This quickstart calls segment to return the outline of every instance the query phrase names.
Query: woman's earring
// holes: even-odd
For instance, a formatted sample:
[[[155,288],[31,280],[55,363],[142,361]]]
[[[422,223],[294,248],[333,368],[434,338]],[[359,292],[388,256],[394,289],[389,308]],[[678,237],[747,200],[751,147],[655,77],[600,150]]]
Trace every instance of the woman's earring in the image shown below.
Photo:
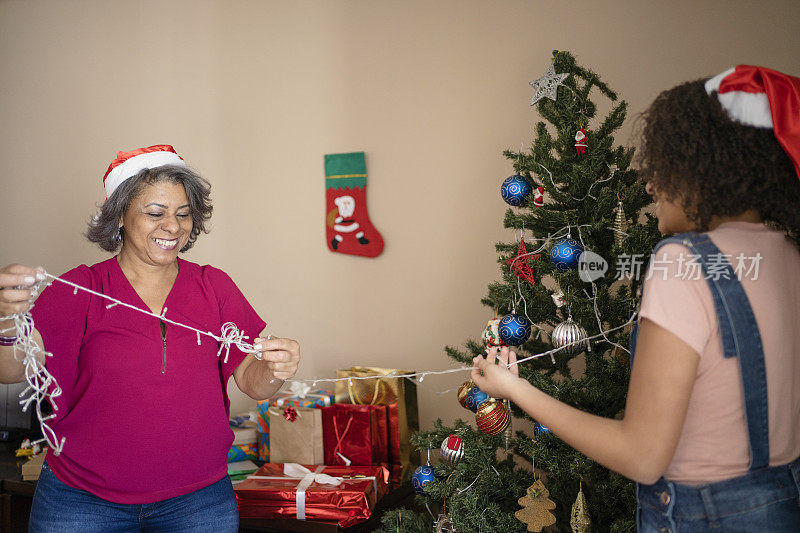
[[[121,242],[122,241],[122,237],[123,229],[121,225],[118,229],[118,231],[114,238],[117,243]]]

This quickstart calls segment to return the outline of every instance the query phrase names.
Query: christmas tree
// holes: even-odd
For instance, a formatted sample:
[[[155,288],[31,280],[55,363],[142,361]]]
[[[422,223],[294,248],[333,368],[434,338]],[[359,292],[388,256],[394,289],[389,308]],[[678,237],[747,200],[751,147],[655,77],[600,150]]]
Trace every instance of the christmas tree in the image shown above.
[[[504,226],[513,230],[514,241],[495,244],[503,279],[490,284],[483,303],[504,320],[490,323],[481,340],[468,340],[465,351],[447,346],[446,353],[452,360],[467,365],[500,337],[516,347],[519,358],[535,356],[519,365],[520,376],[553,397],[588,412],[605,417],[620,417],[624,409],[629,376],[628,342],[644,268],[652,248],[660,238],[654,216],[639,212],[651,201],[631,164],[635,150],[614,145],[613,135],[625,121],[627,104],[591,70],[580,67],[569,52],[553,51],[552,64],[543,77],[531,83],[535,91],[532,102],[541,118],[528,150],[504,152],[516,174],[503,182],[503,197],[512,207],[505,211]],[[437,422],[432,430],[415,435],[412,442],[421,450],[437,450],[451,433],[462,438],[463,458],[435,464],[436,478],[425,484],[418,502],[438,509],[427,517],[405,510],[393,511],[384,516],[384,531],[428,531],[438,512],[459,532],[539,531],[542,526],[524,524],[514,516],[521,508],[517,500],[533,501],[528,490],[534,482],[544,484],[555,506],[556,523],[545,531],[585,531],[589,519],[595,531],[634,531],[635,494],[632,482],[585,457],[537,423],[532,435],[519,431],[487,436],[459,419],[452,428]],[[600,120],[593,98],[604,98],[611,102],[609,113]],[[482,404],[477,414],[479,427],[487,427],[487,414]],[[512,405],[513,417],[529,417]],[[498,414],[504,403],[490,401]],[[479,393],[465,401],[482,402]],[[503,334],[503,323],[510,323],[512,330]],[[533,515],[530,509],[519,516]]]

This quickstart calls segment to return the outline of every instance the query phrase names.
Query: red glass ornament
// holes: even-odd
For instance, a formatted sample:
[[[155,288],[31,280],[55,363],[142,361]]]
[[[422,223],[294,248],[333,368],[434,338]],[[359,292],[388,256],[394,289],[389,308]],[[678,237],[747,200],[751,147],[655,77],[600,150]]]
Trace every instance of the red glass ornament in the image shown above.
[[[503,404],[494,400],[489,400],[480,405],[476,414],[476,422],[479,430],[488,435],[496,435],[502,433],[510,423],[510,412]]]

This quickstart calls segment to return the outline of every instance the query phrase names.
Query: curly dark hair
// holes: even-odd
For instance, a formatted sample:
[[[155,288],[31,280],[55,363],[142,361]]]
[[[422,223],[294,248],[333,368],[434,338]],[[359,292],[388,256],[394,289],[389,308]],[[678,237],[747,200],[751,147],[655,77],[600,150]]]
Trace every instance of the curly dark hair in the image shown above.
[[[100,212],[88,223],[88,229],[85,235],[89,241],[93,242],[108,252],[116,252],[122,244],[121,232],[125,230],[119,227],[119,221],[132,202],[141,192],[145,186],[164,181],[183,185],[189,204],[189,209],[193,224],[188,243],[179,251],[184,252],[191,248],[201,232],[208,233],[206,223],[211,217],[213,208],[210,197],[210,183],[188,167],[173,165],[166,165],[155,168],[142,170],[134,176],[122,182],[100,208]]]
[[[642,170],[640,176],[668,199],[681,204],[689,219],[696,224],[699,231],[706,231],[713,216],[737,216],[750,209],[757,211],[763,221],[786,232],[796,241],[800,235],[800,181],[790,159],[776,139],[772,130],[743,125],[731,120],[718,101],[716,92],[707,95],[704,85],[705,79],[681,84],[660,94],[643,115],[638,160]]]

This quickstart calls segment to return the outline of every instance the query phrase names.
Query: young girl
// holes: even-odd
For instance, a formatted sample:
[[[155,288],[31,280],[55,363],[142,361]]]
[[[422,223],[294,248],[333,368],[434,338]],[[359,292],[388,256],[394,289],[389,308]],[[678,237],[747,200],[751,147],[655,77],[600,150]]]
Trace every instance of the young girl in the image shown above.
[[[660,232],[679,235],[662,240],[655,250],[631,344],[633,364],[624,419],[608,419],[588,414],[551,398],[518,377],[515,353],[505,348],[476,359],[471,379],[488,395],[510,399],[571,446],[600,463],[638,482],[638,531],[800,531],[800,329],[796,323],[800,308],[800,255],[795,239],[800,235],[800,79],[761,67],[739,66],[713,78],[686,83],[660,94],[646,113],[640,156],[648,192],[654,197]]]

